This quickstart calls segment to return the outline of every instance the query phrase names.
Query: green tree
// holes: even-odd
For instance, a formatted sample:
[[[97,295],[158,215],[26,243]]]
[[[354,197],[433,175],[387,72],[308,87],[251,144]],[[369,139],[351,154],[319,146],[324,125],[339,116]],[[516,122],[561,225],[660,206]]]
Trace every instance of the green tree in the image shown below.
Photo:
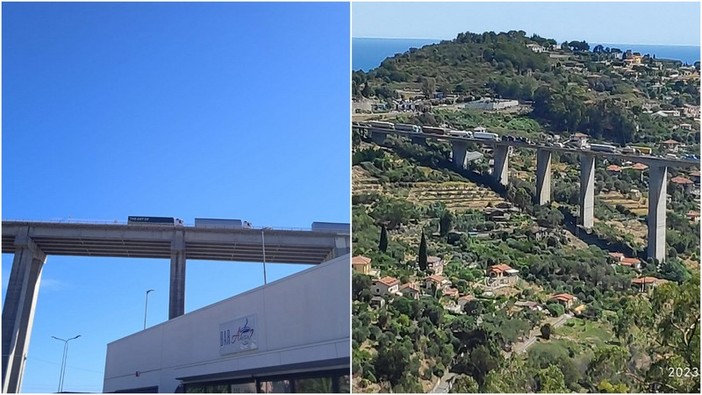
[[[538,388],[538,392],[543,393],[561,393],[568,392],[568,389],[565,384],[564,380],[564,376],[558,366],[554,365],[549,365],[548,367],[539,371],[536,377]]]
[[[478,384],[473,377],[469,376],[461,375],[455,379],[452,387],[449,392],[452,393],[478,393],[479,389]]]
[[[442,216],[441,215],[439,226],[440,224],[440,233],[441,237],[446,237],[451,229],[452,221],[453,221],[453,217],[450,212],[451,211],[445,210]]]
[[[427,245],[425,235],[423,231],[421,235],[421,240],[419,248],[418,257],[418,262],[420,270],[425,271],[427,270],[427,261],[428,257],[427,250]]]
[[[387,230],[384,224],[381,227],[380,239],[379,244],[379,250],[384,253],[387,251],[388,243],[388,239]]]
[[[549,340],[551,335],[553,334],[553,330],[552,326],[548,323],[545,323],[540,329],[541,335],[543,339]]]
[[[424,77],[422,81],[422,85],[421,87],[422,91],[426,97],[430,99],[433,98],[434,93],[436,88],[436,81],[434,78],[428,77]]]

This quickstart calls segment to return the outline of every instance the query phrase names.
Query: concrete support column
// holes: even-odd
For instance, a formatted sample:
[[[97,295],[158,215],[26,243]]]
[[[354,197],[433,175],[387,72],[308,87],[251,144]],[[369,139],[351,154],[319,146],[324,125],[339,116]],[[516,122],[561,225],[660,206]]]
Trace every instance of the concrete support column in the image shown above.
[[[666,256],[666,210],[667,188],[667,167],[649,166],[649,173],[648,215],[647,220],[648,225],[647,240],[648,246],[646,255],[650,258],[654,258],[660,261],[664,261]]]
[[[186,254],[183,230],[175,232],[171,248],[170,290],[169,291],[169,319],[175,318],[184,314],[185,298]]]
[[[505,145],[496,145],[494,149],[494,158],[493,177],[500,185],[507,186],[509,182],[508,175],[509,171],[508,166],[508,161],[509,146]]]
[[[375,143],[379,145],[383,144],[386,138],[387,134],[387,133],[379,131],[378,129],[371,129],[370,132],[371,136],[371,140]]]
[[[579,224],[588,229],[593,227],[594,223],[594,194],[595,186],[594,182],[595,168],[595,156],[586,154],[581,154],[580,157],[581,161],[580,194],[579,198],[580,210]]]
[[[453,141],[452,144],[452,162],[455,168],[459,169],[463,169],[467,166],[465,162],[467,150],[467,144],[463,142]]]
[[[337,236],[335,239],[335,246],[329,253],[323,261],[327,261],[350,253],[351,248],[349,236]]]
[[[28,228],[24,228],[15,238],[15,254],[6,294],[2,316],[2,393],[19,393],[24,370],[25,361],[29,346],[42,269],[46,259],[45,255],[28,236]]]
[[[412,143],[415,144],[424,146],[428,145],[426,143],[426,138],[422,136],[419,136],[413,135],[411,138]]]
[[[550,151],[539,149],[537,152],[537,162],[536,185],[536,191],[535,202],[539,205],[544,205],[551,201],[551,162],[552,152]]]

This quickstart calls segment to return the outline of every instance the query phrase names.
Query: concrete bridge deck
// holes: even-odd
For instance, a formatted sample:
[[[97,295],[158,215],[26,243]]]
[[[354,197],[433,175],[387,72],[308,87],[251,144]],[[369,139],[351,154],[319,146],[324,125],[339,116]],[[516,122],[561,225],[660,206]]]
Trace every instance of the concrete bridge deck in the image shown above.
[[[642,155],[613,153],[562,147],[552,146],[540,144],[530,144],[519,141],[493,141],[464,137],[426,133],[418,133],[406,131],[381,128],[376,128],[368,126],[354,125],[354,128],[369,130],[372,133],[401,135],[406,137],[423,138],[433,138],[459,144],[464,143],[474,143],[493,147],[498,146],[510,146],[529,149],[540,150],[546,150],[554,152],[580,154],[586,154],[610,158],[615,158],[637,162],[656,167],[667,167],[700,168],[700,161],[677,159],[662,158],[648,155]]]
[[[2,316],[2,393],[14,393],[19,391],[27,354],[43,265],[49,255],[140,258],[170,258],[169,320],[183,315],[185,306],[186,264],[187,259],[263,262],[265,244],[265,263],[317,264],[350,253],[350,230],[344,233],[334,232],[264,229],[235,229],[165,225],[141,225],[39,222],[10,220],[2,222],[2,253],[13,253],[14,258],[5,298]]]
[[[153,258],[171,258],[172,244],[176,233],[182,232],[185,245],[185,259],[254,262],[263,262],[262,240],[261,229],[238,229],[161,226],[114,224],[89,224],[13,221],[2,221],[2,253],[15,253],[15,238],[22,232],[28,232],[27,236],[47,255]],[[339,236],[335,233],[323,232],[265,229],[266,263],[285,263],[318,264],[326,260],[331,252],[337,247],[336,241]]]

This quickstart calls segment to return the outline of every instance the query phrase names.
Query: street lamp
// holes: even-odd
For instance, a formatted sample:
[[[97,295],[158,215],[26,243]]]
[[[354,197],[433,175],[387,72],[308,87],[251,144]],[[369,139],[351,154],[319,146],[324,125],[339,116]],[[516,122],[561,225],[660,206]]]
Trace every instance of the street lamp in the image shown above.
[[[145,301],[145,305],[144,324],[144,329],[146,329],[147,319],[148,303],[148,299],[149,293],[155,291],[154,289],[150,289],[146,291]]]
[[[271,228],[269,227],[265,227],[261,229],[262,241],[263,261],[264,286],[265,284],[266,286],[267,282],[266,265],[265,244],[265,237],[264,232],[267,230],[271,230]]]
[[[54,339],[59,340],[64,342],[64,347],[62,363],[59,383],[58,390],[59,393],[63,391],[64,378],[65,374],[65,370],[67,358],[68,342],[78,338],[82,335],[78,335],[74,337],[67,339],[62,339],[54,336],[50,336]]]

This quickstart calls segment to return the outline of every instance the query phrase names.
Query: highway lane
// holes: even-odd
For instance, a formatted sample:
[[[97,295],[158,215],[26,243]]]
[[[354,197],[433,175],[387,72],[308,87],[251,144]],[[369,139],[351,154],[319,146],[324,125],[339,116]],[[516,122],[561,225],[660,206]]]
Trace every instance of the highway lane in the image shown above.
[[[563,153],[581,154],[626,160],[642,163],[651,166],[658,166],[692,168],[700,168],[700,161],[680,159],[664,158],[648,155],[644,155],[613,153],[584,149],[580,149],[540,144],[531,144],[520,141],[495,141],[464,137],[426,133],[420,133],[367,126],[356,124],[352,126],[361,129],[366,129],[372,132],[401,135],[407,137],[435,138],[452,142],[474,143],[494,147],[498,145],[504,145],[522,148],[538,150],[544,150]]]

